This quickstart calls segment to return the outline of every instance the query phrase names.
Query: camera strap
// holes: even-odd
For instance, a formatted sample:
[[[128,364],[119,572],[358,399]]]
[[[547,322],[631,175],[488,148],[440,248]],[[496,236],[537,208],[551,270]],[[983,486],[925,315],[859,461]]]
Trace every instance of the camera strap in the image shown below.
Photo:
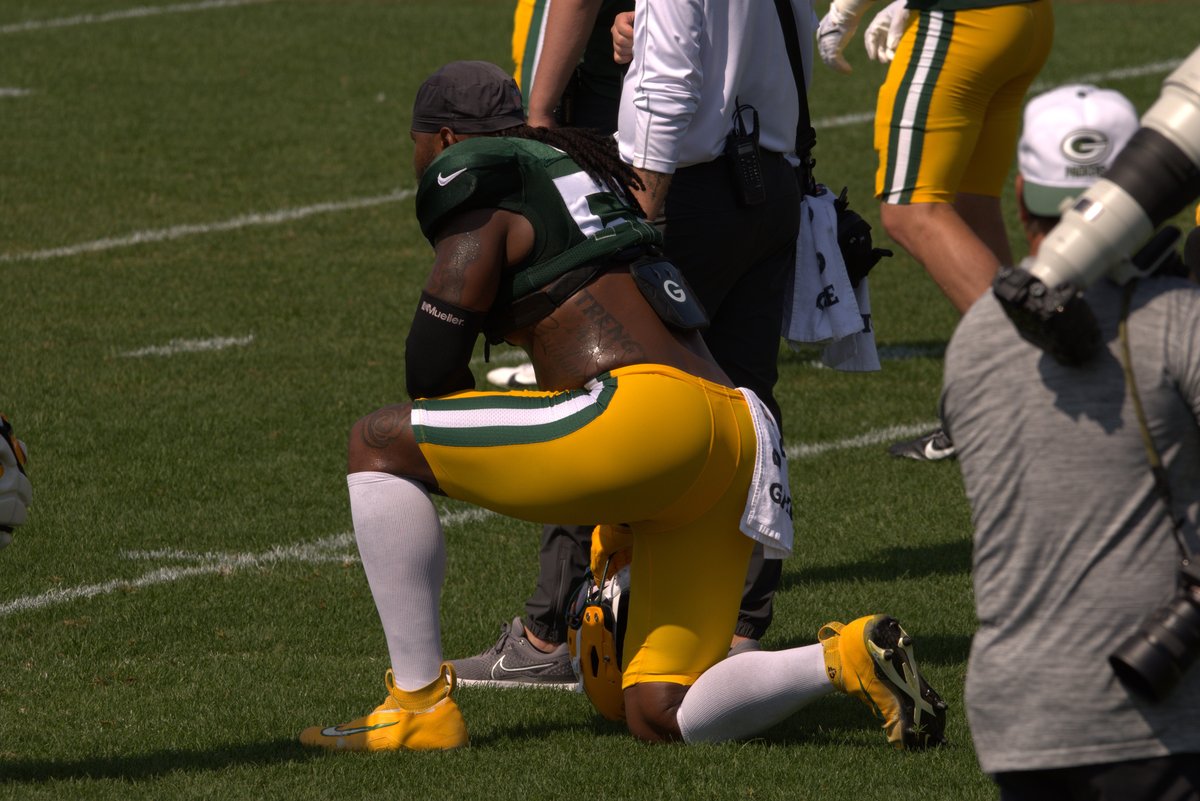
[[[1132,297],[1138,280],[1134,279],[1125,283],[1118,329],[1122,358],[1121,365],[1136,415],[1156,490],[1165,503],[1183,565],[1187,567],[1190,563],[1193,555],[1183,535],[1181,521],[1175,515],[1168,474],[1149,429],[1144,410],[1136,385],[1129,345],[1128,320]]]
[[[815,187],[812,170],[813,165],[812,152],[816,143],[816,134],[811,122],[805,79],[803,71],[802,51],[797,30],[797,24],[790,0],[775,0],[775,6],[780,20],[786,48],[798,96],[799,111],[795,141],[795,152],[800,161],[801,189],[808,194],[815,194]]]

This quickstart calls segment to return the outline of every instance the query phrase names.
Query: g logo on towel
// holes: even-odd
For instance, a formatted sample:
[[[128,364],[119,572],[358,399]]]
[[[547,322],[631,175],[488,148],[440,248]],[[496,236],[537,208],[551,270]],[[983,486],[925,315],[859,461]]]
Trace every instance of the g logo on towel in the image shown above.
[[[787,490],[780,483],[772,483],[769,489],[769,493],[772,501],[781,507],[786,513],[789,519],[792,519],[792,500]]]

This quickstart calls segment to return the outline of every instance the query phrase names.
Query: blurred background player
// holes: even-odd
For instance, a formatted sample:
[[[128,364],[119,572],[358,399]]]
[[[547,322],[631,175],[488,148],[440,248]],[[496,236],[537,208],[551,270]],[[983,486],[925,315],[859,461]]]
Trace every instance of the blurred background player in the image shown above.
[[[1200,288],[1178,276],[1155,275],[1121,287],[1103,277],[1085,293],[1106,343],[1097,357],[1079,367],[1065,367],[1022,338],[990,291],[969,309],[951,339],[946,357],[941,413],[957,450],[975,529],[972,573],[979,624],[970,653],[966,689],[968,716],[980,765],[998,781],[1004,801],[1199,799],[1200,795],[1200,671],[1194,665],[1167,699],[1153,704],[1124,688],[1105,658],[1173,595],[1180,563],[1175,531],[1196,550],[1200,512]],[[1058,221],[1063,204],[1098,180],[1140,124],[1133,105],[1117,91],[1072,84],[1035,97],[1026,108],[1015,189],[1031,256]],[[1161,456],[1171,510],[1156,485],[1135,404],[1122,369],[1131,370],[1152,440]],[[1129,353],[1123,356],[1121,327],[1126,327]]]
[[[0,413],[0,549],[11,543],[14,529],[25,522],[32,497],[31,485],[26,473],[26,455],[24,443],[16,438],[9,420]]]
[[[906,0],[907,13],[896,3],[884,9],[864,41],[872,58],[890,63],[885,81],[879,90],[875,117],[876,195],[882,201],[881,220],[888,235],[920,263],[960,314],[989,289],[1000,265],[1013,263],[1000,203],[1018,138],[1024,96],[1049,55],[1055,30],[1051,0]],[[824,63],[845,74],[852,69],[842,54],[872,0],[834,0],[818,28],[818,49]],[[954,445],[940,428],[915,440],[892,445],[892,455],[920,460],[940,460],[954,455]]]
[[[610,30],[617,13],[634,9],[634,0],[537,0],[533,3],[521,0],[514,22],[514,58],[530,125],[541,127],[565,126],[591,128],[609,134],[615,132],[624,69],[613,60]],[[527,14],[524,7],[531,5],[532,9]]]

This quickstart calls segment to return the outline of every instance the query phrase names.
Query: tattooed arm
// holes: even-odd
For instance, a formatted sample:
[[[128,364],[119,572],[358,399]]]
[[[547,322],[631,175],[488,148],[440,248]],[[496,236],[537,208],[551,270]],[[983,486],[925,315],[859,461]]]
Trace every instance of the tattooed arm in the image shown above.
[[[435,262],[420,298],[406,342],[406,384],[411,397],[434,397],[475,387],[475,381],[468,364],[485,317],[494,300],[502,270],[509,261],[514,246],[509,242],[524,220],[512,213],[491,209],[466,212],[448,223],[435,241]]]
[[[663,208],[672,176],[669,174],[657,172],[643,168],[634,167],[635,171],[642,181],[643,189],[633,189],[633,193],[644,213],[647,220],[656,221],[662,216]]]

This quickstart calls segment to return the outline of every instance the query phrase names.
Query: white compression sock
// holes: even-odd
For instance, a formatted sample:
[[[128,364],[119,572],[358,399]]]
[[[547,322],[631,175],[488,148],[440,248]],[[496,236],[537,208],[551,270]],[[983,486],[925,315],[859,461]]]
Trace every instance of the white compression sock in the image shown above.
[[[442,661],[439,609],[440,595],[445,572],[446,554],[441,525],[435,508],[422,484],[381,472],[355,472],[347,476],[352,517],[358,548],[371,591],[383,626],[396,685],[401,690],[417,690],[429,684],[439,675]]]
[[[686,694],[677,714],[677,720],[685,743],[716,742],[752,737],[786,718],[814,699],[834,690],[826,674],[823,645],[816,644],[779,651],[757,651],[747,652],[725,659],[703,673]]]

